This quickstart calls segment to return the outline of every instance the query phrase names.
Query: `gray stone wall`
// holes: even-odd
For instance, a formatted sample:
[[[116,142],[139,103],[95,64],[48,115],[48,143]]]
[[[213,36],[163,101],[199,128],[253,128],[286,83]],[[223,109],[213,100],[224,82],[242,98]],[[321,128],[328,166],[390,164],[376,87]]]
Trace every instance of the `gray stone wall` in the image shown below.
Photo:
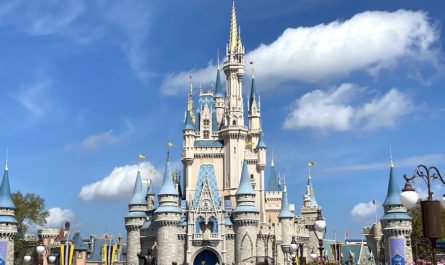
[[[133,227],[131,228],[127,228],[127,265],[135,265],[139,264],[139,260],[138,259],[137,254],[141,252],[140,235],[140,230]]]

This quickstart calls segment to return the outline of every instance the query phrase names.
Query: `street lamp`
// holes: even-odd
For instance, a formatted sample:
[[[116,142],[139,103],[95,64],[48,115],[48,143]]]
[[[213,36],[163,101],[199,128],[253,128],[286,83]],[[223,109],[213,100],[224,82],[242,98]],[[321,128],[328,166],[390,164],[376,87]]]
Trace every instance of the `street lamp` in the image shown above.
[[[39,245],[36,247],[36,251],[38,256],[38,264],[43,264],[43,260],[45,257],[45,251],[46,253],[46,257],[49,264],[53,264],[55,262],[56,258],[50,251],[50,247],[48,246],[43,245],[43,243],[41,240]],[[26,260],[25,258],[25,262],[26,264]],[[26,259],[26,256],[25,257]]]
[[[285,255],[284,260],[285,258],[284,263],[284,264],[289,263],[289,259],[288,256],[290,253],[290,245],[288,244],[281,244],[281,248],[283,252]]]
[[[28,254],[27,253],[24,257],[24,261],[26,265],[27,264],[31,261],[32,257]]]
[[[401,193],[401,201],[404,206],[409,209],[414,208],[417,204],[419,196],[412,187],[409,182],[417,178],[421,178],[427,183],[428,195],[426,200],[421,201],[421,206],[423,230],[424,237],[430,239],[432,248],[433,264],[437,265],[436,254],[436,240],[442,237],[441,210],[441,204],[445,207],[445,194],[441,201],[433,200],[431,188],[431,182],[434,180],[438,180],[444,184],[445,182],[437,168],[433,166],[429,167],[422,165],[418,165],[415,170],[413,176],[409,177],[404,175],[405,182],[406,180],[405,186]]]
[[[297,263],[297,257],[296,252],[298,249],[298,245],[296,241],[295,236],[293,236],[290,244],[290,249],[291,257],[294,265],[295,264]]]
[[[314,260],[317,258],[317,255],[314,251],[314,249],[313,246],[310,254],[311,259]]]
[[[321,210],[322,209],[318,209],[317,214],[317,219],[314,224],[314,231],[316,236],[318,240],[319,245],[318,250],[319,248],[319,256],[321,260],[323,256],[323,251],[324,247],[323,246],[323,242],[326,231],[326,223],[322,215]]]

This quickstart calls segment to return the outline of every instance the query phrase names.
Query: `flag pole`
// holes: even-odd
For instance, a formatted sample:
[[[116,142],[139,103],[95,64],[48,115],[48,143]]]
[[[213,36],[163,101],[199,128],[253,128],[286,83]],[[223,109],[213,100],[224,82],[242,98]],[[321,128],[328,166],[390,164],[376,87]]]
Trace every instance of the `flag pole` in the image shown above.
[[[377,214],[376,200],[375,199],[373,200],[375,215],[375,223],[377,224],[378,223]]]

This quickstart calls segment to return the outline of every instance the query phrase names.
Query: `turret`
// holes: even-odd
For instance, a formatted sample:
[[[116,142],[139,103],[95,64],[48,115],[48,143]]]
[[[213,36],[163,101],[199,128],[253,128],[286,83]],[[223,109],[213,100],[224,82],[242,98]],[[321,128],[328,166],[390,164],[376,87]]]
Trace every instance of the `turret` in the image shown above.
[[[80,236],[80,232],[76,232],[74,235],[73,240],[75,254],[74,257],[73,264],[80,265],[85,265],[87,260],[87,255],[88,247],[83,241],[82,237]]]
[[[391,260],[395,259],[403,259],[400,264],[411,264],[413,260],[412,255],[411,242],[412,224],[412,220],[411,216],[407,214],[407,209],[401,204],[400,197],[400,190],[396,179],[394,175],[394,164],[391,157],[390,166],[390,172],[387,196],[383,204],[384,210],[384,214],[380,221],[382,226],[384,251],[387,264],[392,264]],[[391,246],[403,246],[403,249],[391,249]]]
[[[279,221],[281,229],[281,238],[282,242],[288,244],[288,242],[291,242],[294,231],[293,227],[294,223],[294,214],[290,211],[287,193],[287,189],[286,184],[284,179],[282,197],[282,203],[279,215],[278,216]],[[279,258],[283,258],[284,254],[281,249],[280,251],[279,249]]]
[[[248,103],[248,109],[249,127],[249,131],[254,134],[255,134],[257,138],[259,134],[261,129],[260,118],[259,98],[256,91],[255,82],[255,76],[253,72],[252,75],[252,79],[250,95]]]
[[[267,147],[264,138],[264,134],[261,130],[260,134],[256,148],[257,153],[258,165],[259,166],[261,171],[263,171],[266,166],[266,153]]]
[[[147,202],[147,210],[153,210],[155,206],[154,204],[155,202],[155,195],[153,191],[153,181],[150,179],[147,190],[146,200]]]
[[[158,253],[156,257],[157,259],[157,264],[162,265],[169,265],[177,259],[172,253],[176,253],[178,226],[180,220],[181,214],[180,210],[178,206],[179,196],[178,191],[174,182],[170,162],[169,153],[168,151],[162,186],[158,194],[158,200],[159,206],[155,211],[155,220],[157,228],[157,245]]]
[[[256,194],[251,184],[247,165],[247,161],[243,160],[242,172],[239,185],[236,194],[237,207],[233,211],[236,236],[235,234],[235,260],[236,264],[240,264],[241,262],[253,257],[256,255],[256,248],[257,226],[259,222],[259,212],[255,205],[255,198]],[[250,246],[247,248],[244,246]]]
[[[6,257],[2,257],[6,264],[14,264],[14,238],[17,233],[17,227],[18,223],[15,217],[15,210],[16,208],[11,196],[10,189],[8,169],[8,163],[6,160],[4,173],[2,181],[0,188],[0,233],[2,236],[1,241],[6,243],[5,249],[6,253]]]
[[[132,197],[128,205],[129,211],[125,217],[125,224],[127,232],[127,264],[132,264],[130,263],[138,264],[138,259],[137,254],[141,252],[140,230],[146,218],[147,203],[146,198],[146,191],[142,187],[142,183],[141,174],[138,170],[136,179]]]
[[[216,78],[215,87],[214,97],[216,116],[216,120],[219,127],[221,127],[221,123],[223,118],[224,113],[225,93],[224,88],[221,83],[220,73],[219,62],[218,65],[217,74]]]

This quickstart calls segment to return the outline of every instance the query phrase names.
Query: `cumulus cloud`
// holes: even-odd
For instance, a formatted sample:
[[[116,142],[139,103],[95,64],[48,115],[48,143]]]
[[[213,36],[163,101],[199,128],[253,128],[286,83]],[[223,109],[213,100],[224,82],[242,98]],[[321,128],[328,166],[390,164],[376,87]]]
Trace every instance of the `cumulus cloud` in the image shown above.
[[[358,220],[371,219],[371,217],[375,216],[375,209],[376,209],[374,204],[373,201],[370,201],[366,203],[362,202],[355,204],[350,213],[354,218]]]
[[[151,178],[154,183],[159,183],[161,179],[161,173],[149,162],[144,162],[140,164],[127,165],[119,167],[115,167],[109,175],[100,180],[93,183],[87,184],[82,187],[78,195],[81,200],[117,200],[128,201],[132,194],[135,182],[137,171],[140,170],[142,179]],[[148,174],[155,169],[156,174]]]
[[[311,27],[287,28],[276,40],[269,44],[263,44],[246,54],[246,62],[254,60],[256,65],[255,69],[256,77],[262,84],[263,89],[271,89],[286,81],[298,80],[311,83],[328,80],[335,77],[344,76],[354,71],[365,71],[372,75],[377,75],[381,70],[395,67],[400,60],[406,60],[416,62],[425,62],[437,67],[438,63],[436,45],[439,35],[437,28],[425,12],[419,11],[398,10],[394,12],[378,11],[371,11],[360,13],[345,21],[334,21],[328,24],[321,24]],[[214,72],[210,71],[212,66],[166,75],[161,90],[166,94],[175,94],[181,91],[187,81],[189,75],[203,75],[199,81],[205,83],[214,81]]]
[[[356,128],[371,130],[382,127],[387,128],[394,127],[399,119],[413,110],[413,104],[411,99],[404,93],[394,88],[381,97],[376,97],[361,105],[353,104],[360,97],[365,97],[368,89],[352,84],[343,84],[338,87],[330,89],[326,91],[317,90],[307,93],[295,101],[289,114],[285,119],[283,126],[287,129],[299,129],[308,128],[325,131],[344,131]]]
[[[82,146],[87,149],[91,150],[95,150],[99,148],[101,146],[107,144],[112,144],[117,142],[118,141],[118,137],[113,134],[113,130],[110,129],[110,130],[92,135],[89,136],[84,139],[81,143]]]
[[[48,210],[49,214],[49,215],[46,220],[47,222],[46,226],[52,228],[57,228],[61,226],[65,221],[68,221],[73,222],[75,216],[73,211],[69,209],[64,209],[57,207]]]

